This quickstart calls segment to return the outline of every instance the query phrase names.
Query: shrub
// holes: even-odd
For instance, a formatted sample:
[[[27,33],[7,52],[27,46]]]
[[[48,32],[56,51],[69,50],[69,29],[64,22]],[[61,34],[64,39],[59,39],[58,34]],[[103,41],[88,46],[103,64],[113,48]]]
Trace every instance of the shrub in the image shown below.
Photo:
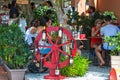
[[[69,77],[82,76],[87,72],[89,64],[90,63],[88,59],[87,59],[82,56],[76,55],[73,60],[73,64],[70,66],[69,65],[61,69],[60,72],[61,74],[66,76]]]
[[[24,35],[21,31],[17,24],[13,24],[9,26],[2,26],[1,24],[0,29],[0,56],[1,56],[3,61],[12,69],[17,69],[24,68],[28,62],[30,60],[28,59],[31,54],[31,53],[28,48],[28,46],[25,42],[24,39],[23,35],[24,37]]]

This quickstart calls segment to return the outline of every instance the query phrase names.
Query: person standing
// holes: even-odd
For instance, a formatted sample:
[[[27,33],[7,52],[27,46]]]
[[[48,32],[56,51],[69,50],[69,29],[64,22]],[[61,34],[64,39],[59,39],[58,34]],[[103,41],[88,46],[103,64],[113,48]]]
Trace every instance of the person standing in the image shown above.
[[[91,6],[89,6],[88,10],[85,12],[89,13],[89,15],[90,19],[94,18],[96,10],[95,7]]]
[[[16,0],[13,0],[11,5],[9,14],[10,18],[17,18],[19,16],[19,12],[17,7],[16,4]]]

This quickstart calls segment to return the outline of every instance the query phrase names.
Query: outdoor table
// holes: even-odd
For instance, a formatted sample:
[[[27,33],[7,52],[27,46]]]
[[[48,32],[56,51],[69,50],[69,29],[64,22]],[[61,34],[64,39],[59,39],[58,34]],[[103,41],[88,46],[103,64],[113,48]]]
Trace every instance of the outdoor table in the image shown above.
[[[86,38],[82,39],[78,38],[73,38],[76,40],[77,44],[77,48],[79,48],[80,45],[83,45],[84,47],[84,42],[82,42],[88,40]]]
[[[81,40],[79,41],[87,40],[87,38],[83,39],[77,38],[73,38],[76,40]]]

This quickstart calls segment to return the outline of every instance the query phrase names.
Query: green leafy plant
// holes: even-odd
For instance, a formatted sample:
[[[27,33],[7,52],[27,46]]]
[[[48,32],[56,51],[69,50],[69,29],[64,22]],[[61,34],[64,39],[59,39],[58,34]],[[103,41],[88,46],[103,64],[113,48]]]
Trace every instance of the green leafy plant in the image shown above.
[[[115,12],[110,11],[106,11],[102,14],[105,16],[110,15],[112,19],[113,21],[113,19],[117,19],[117,18],[114,13]]]
[[[23,37],[24,35],[21,31],[17,24],[13,24],[9,26],[2,26],[1,24],[0,29],[0,55],[3,61],[12,69],[20,69],[25,67],[26,64],[27,66],[29,55],[30,57],[31,53],[28,48],[28,46],[24,41],[24,37]]]
[[[89,64],[90,63],[88,59],[87,59],[82,56],[76,55],[74,58],[72,66],[69,66],[69,65],[61,69],[60,72],[61,74],[66,76],[69,77],[82,76],[87,72]]]
[[[102,19],[105,17],[99,12],[101,11],[96,11],[93,18],[91,18],[88,16],[78,15],[80,14],[76,11],[75,10],[74,17],[75,21],[75,25],[77,25],[77,31],[79,28],[79,26],[82,26],[82,33],[84,33],[88,36],[86,37],[90,37],[91,35],[91,30],[95,23],[96,19]],[[67,14],[68,18],[69,18],[68,23],[70,25],[72,25],[72,17],[70,9]]]
[[[49,17],[52,21],[52,25],[54,26],[58,25],[58,20],[56,10],[54,8],[50,8],[46,6],[40,6],[42,7],[37,7],[34,11],[34,17],[38,19],[39,19],[43,16],[45,15],[45,16]]]
[[[18,16],[21,18],[26,18],[25,15],[25,13],[24,15],[23,13]]]
[[[114,46],[116,47],[112,50],[111,51],[111,55],[120,55],[120,32],[114,37],[105,37],[105,41],[109,43],[110,46]]]

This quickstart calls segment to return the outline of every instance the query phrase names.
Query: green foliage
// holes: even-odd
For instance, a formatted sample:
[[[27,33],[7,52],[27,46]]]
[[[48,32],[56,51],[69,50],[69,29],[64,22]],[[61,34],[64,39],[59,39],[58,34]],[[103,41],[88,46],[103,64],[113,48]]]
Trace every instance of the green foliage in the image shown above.
[[[99,11],[97,11],[99,10],[95,11],[95,13],[93,17],[94,18],[90,18],[91,24],[91,26],[94,26],[96,20],[99,19],[104,19],[104,15]]]
[[[115,12],[110,11],[106,11],[102,14],[105,16],[110,15],[112,19],[112,20],[117,19],[117,18],[114,13]]]
[[[54,26],[58,25],[58,20],[56,10],[54,8],[50,8],[46,6],[40,6],[42,7],[37,7],[34,11],[34,17],[38,19],[39,19],[43,16],[45,15],[45,16],[49,17],[52,21],[52,25]]]
[[[19,17],[22,18],[26,18],[25,15],[26,14],[20,14]]]
[[[76,11],[75,10],[74,17],[75,21],[76,21],[75,25],[77,25],[77,31],[79,27],[79,26],[83,26],[82,29],[83,30],[82,33],[84,33],[88,36],[87,37],[91,36],[91,30],[94,25],[94,24],[97,18],[98,19],[103,19],[104,18],[102,14],[98,11],[96,11],[93,18],[91,18],[88,16],[78,15],[80,14]],[[72,25],[72,21],[71,23],[72,19],[71,11],[69,10],[67,14],[68,18],[69,18],[68,23],[70,25]]]
[[[77,55],[74,57],[73,64],[74,65],[70,66],[69,65],[61,69],[60,72],[61,74],[66,76],[69,77],[82,76],[87,72],[90,61],[89,63],[88,59],[85,58],[81,56]]]
[[[111,55],[120,55],[120,32],[114,37],[105,37],[105,41],[109,43],[110,47],[111,46],[115,45],[115,48],[111,51]]]
[[[3,61],[11,68],[18,69],[25,67],[26,63],[27,65],[29,55],[31,55],[31,53],[28,48],[28,46],[29,45],[25,44],[23,35],[24,35],[21,31],[17,24],[13,24],[9,26],[0,26],[0,56],[1,56]]]

